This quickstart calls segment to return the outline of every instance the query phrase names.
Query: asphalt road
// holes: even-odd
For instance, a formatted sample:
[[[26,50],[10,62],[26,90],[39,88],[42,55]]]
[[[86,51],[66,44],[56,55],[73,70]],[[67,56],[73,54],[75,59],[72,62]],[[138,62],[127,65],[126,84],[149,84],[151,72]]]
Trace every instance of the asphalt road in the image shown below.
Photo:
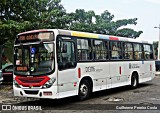
[[[25,112],[32,113],[38,113],[40,112],[45,113],[49,113],[53,112],[58,113],[66,112],[71,113],[78,113],[76,112],[85,113],[89,113],[93,112],[95,113],[99,112],[104,113],[129,113],[127,112],[134,113],[138,113],[136,112],[145,113],[156,113],[160,112],[160,76],[156,76],[152,81],[144,83],[139,85],[139,87],[135,89],[131,89],[128,86],[111,89],[102,91],[96,92],[91,95],[90,99],[83,101],[78,101],[76,97],[71,97],[57,100],[45,99],[26,98],[22,97],[23,98],[14,97],[13,94],[12,86],[10,85],[0,85],[0,99],[1,109],[2,109],[1,105],[11,105],[11,107],[12,111],[8,110],[1,110],[0,112],[8,113],[12,112],[27,113]]]

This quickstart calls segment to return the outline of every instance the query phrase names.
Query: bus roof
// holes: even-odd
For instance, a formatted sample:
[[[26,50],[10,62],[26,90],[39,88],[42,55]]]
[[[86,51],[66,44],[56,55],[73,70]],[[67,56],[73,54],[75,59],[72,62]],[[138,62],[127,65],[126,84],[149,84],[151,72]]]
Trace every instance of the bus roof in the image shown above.
[[[75,31],[69,30],[57,29],[41,29],[37,30],[34,30],[20,33],[17,35],[21,35],[30,33],[43,32],[52,31],[56,31],[58,30],[58,34],[63,35],[72,36],[76,36],[85,38],[89,38],[102,39],[110,40],[121,41],[135,42],[144,43],[148,43],[148,41],[143,41],[139,39],[135,39],[126,37],[122,37],[109,35],[98,34],[85,32]]]
[[[31,33],[44,32],[51,31],[53,30],[45,29],[41,29],[37,30],[33,30],[20,33],[17,35],[22,35]]]
[[[76,36],[83,37],[83,38],[87,37],[88,38],[103,39],[110,40],[121,41],[136,42],[144,43],[148,43],[148,41],[143,41],[139,39],[135,39],[126,37],[122,37],[118,36],[108,35],[99,34],[84,32],[76,31],[68,30],[58,29],[59,34],[61,35]]]

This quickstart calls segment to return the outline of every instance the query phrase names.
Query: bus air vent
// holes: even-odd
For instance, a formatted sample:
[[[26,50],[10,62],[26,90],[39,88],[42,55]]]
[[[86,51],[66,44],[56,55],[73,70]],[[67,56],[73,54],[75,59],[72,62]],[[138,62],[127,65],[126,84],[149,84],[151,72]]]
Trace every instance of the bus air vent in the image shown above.
[[[37,90],[25,90],[23,91],[27,94],[37,95],[39,91]]]

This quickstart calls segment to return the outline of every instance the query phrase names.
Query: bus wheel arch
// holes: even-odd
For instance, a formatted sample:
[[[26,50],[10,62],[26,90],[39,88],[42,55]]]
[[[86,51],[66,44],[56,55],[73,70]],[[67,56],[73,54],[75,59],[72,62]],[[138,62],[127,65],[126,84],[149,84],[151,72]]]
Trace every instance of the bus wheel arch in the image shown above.
[[[137,87],[139,83],[139,75],[137,71],[134,71],[131,76],[131,87],[133,88],[137,88]]]
[[[88,99],[90,95],[92,92],[93,86],[93,82],[91,78],[92,77],[87,76],[85,77],[83,77],[80,82],[79,84],[78,95],[79,100],[82,100],[80,101]]]

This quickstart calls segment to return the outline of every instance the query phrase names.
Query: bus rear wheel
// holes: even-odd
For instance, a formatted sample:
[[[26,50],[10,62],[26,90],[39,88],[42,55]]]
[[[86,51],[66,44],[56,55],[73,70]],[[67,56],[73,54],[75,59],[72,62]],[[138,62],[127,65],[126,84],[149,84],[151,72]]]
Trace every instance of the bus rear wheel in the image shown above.
[[[85,80],[82,80],[79,87],[79,91],[78,96],[79,100],[82,100],[80,101],[88,99],[90,95],[91,91],[91,85],[89,81],[84,79]]]
[[[135,73],[133,73],[131,80],[131,87],[133,88],[137,88],[138,84],[138,75]]]

